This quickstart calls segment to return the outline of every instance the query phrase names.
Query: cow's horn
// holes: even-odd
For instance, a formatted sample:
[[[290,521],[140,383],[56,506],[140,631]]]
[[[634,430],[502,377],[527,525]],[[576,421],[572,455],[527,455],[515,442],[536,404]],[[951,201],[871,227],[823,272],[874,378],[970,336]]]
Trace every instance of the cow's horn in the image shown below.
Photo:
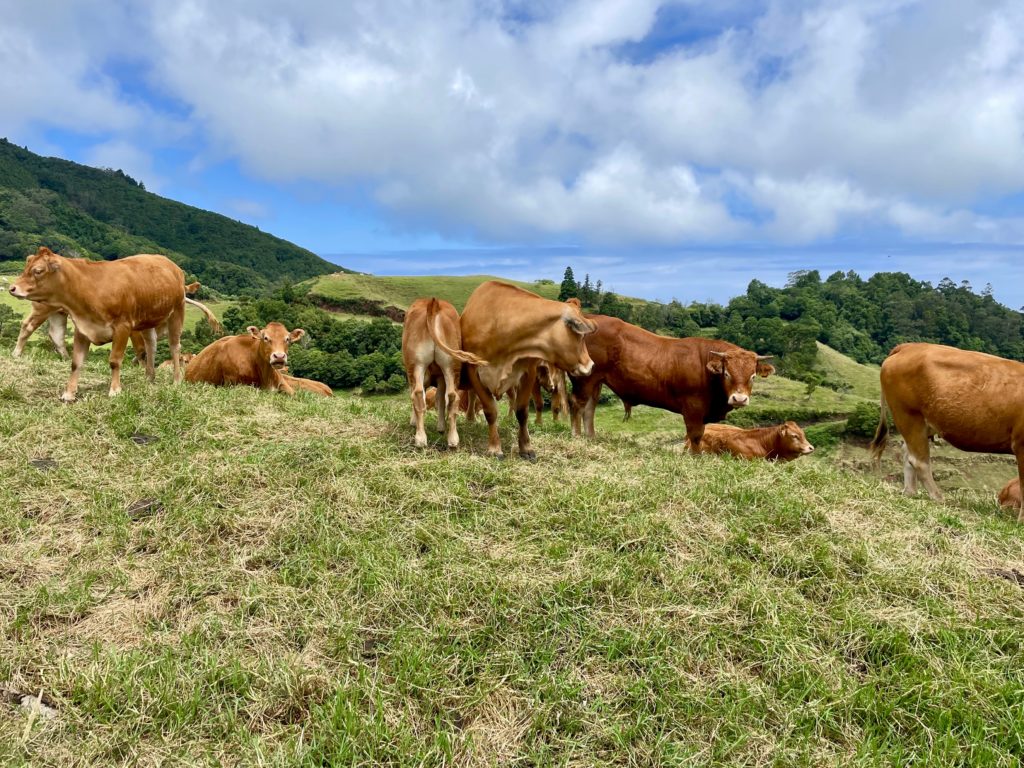
[[[758,361],[772,359],[774,356],[770,354],[768,355],[756,355],[756,360]]]
[[[709,353],[710,354],[722,357],[726,357],[726,353],[721,351],[710,350]]]

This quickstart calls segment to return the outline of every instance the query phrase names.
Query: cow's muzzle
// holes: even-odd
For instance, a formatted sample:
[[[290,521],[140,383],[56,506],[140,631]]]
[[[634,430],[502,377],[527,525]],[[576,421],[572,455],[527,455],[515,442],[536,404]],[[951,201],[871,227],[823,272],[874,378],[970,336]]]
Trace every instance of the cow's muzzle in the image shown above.
[[[749,404],[749,395],[738,393],[733,393],[728,399],[728,403],[730,406],[738,408],[743,407]]]
[[[593,360],[584,365],[577,365],[571,372],[573,376],[579,377],[588,376],[592,371],[594,365]]]
[[[287,364],[287,355],[275,353],[271,355],[270,360],[270,365],[276,369],[285,367]]]
[[[17,284],[12,284],[9,289],[9,293],[16,298],[23,299],[29,298],[26,292],[20,290]]]

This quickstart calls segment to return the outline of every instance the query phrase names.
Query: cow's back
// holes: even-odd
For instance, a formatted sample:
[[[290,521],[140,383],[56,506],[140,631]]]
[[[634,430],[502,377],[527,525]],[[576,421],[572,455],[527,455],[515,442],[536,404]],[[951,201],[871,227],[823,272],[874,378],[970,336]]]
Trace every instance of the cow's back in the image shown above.
[[[882,364],[880,378],[883,394],[898,423],[900,413],[922,417],[931,430],[962,450],[1002,453],[1011,452],[1013,430],[1024,428],[1024,364],[985,354],[936,344],[910,343],[897,346]]]
[[[106,321],[130,318],[136,331],[154,327],[165,321],[175,308],[184,306],[184,273],[179,266],[165,256],[154,254],[141,254],[107,262],[80,262],[80,270],[68,271],[66,289],[74,295],[69,297],[76,305],[76,309]]]

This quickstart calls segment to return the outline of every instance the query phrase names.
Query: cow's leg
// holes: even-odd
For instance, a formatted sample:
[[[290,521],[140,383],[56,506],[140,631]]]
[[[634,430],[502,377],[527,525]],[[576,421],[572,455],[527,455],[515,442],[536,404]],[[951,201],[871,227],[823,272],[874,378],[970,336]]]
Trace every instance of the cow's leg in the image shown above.
[[[184,295],[182,299],[180,306],[176,306],[167,320],[167,326],[169,347],[173,368],[173,380],[175,384],[180,384],[183,376],[183,369],[180,358],[180,343],[184,319],[185,308]]]
[[[594,438],[596,434],[594,422],[596,409],[602,389],[602,385],[598,384],[593,390],[584,407],[583,412],[584,424],[587,438]]]
[[[130,327],[118,326],[114,330],[109,361],[111,372],[111,382],[108,394],[112,397],[121,393],[120,373],[125,352],[130,336],[131,331]]]
[[[61,396],[61,400],[68,403],[75,402],[81,367],[83,365],[89,349],[90,343],[89,339],[76,328],[75,334],[73,340],[73,348],[71,358],[71,374],[66,386],[65,391]]]
[[[702,440],[705,429],[702,417],[694,415],[688,419],[684,413],[684,419],[686,426],[687,439],[689,441],[691,453],[698,454],[702,452]]]
[[[524,375],[518,387],[515,391],[515,412],[518,424],[518,434],[519,454],[521,458],[532,460],[536,458],[536,454],[531,446],[528,428],[529,404],[533,394],[533,386],[536,375],[535,368],[532,372],[528,372]],[[512,395],[510,391],[510,401]]]
[[[157,329],[153,328],[142,333],[142,338],[145,354],[145,366],[147,379],[151,383],[155,381],[155,362],[157,338]]]
[[[518,399],[518,389],[513,386],[505,395],[508,402],[508,415],[510,418],[515,414],[516,408],[516,403]]]
[[[68,354],[65,343],[68,316],[63,312],[57,312],[49,317],[48,328],[48,335],[55,350],[64,360],[68,359]]]
[[[132,361],[134,365],[143,365],[147,356],[147,350],[145,344],[145,337],[142,331],[132,331],[130,338],[132,344],[134,357]]]
[[[899,421],[895,422],[904,438],[906,445],[906,462],[918,480],[922,482],[931,499],[938,501],[943,501],[943,495],[934,480],[930,462],[930,450],[926,424],[923,419],[915,419],[910,424],[904,423],[902,429]],[[908,474],[905,467],[905,483],[904,492],[908,495],[913,495],[917,492],[916,484],[908,483]]]
[[[479,377],[476,366],[470,365],[468,369],[468,377],[472,387],[471,396],[475,395],[481,409],[482,409],[488,425],[488,455],[498,458],[505,458],[502,450],[498,426],[499,419],[497,402],[493,394],[484,386]]]
[[[535,420],[537,425],[542,424],[542,415],[544,403],[539,378],[535,381],[531,390],[531,398],[535,407],[536,415]]]
[[[439,420],[443,413],[446,424],[446,434],[447,444],[450,449],[456,449],[459,445],[459,437],[457,429],[458,397],[457,385],[459,380],[459,375],[458,371],[449,366],[443,370],[444,378],[438,387],[437,400],[439,407]],[[443,412],[440,406],[441,402],[445,405]]]
[[[467,390],[466,398],[465,417],[468,422],[475,422],[479,404],[475,391],[472,387]]]
[[[1011,446],[1017,460],[1018,472],[1018,476],[1020,483],[1020,492],[1017,499],[1018,507],[1018,512],[1017,523],[1024,523],[1024,434],[1019,437],[1015,435]]]
[[[446,416],[447,406],[446,395],[447,391],[446,378],[443,374],[442,377],[437,383],[435,391],[435,399],[434,408],[437,418],[437,432],[444,433],[446,429]]]
[[[409,377],[411,384],[411,394],[415,432],[414,444],[418,448],[423,448],[427,446],[427,438],[424,425],[424,416],[426,408],[426,403],[424,389],[424,366],[417,362],[412,368]]]
[[[33,303],[31,312],[23,321],[21,325],[19,335],[12,353],[13,357],[17,358],[21,356],[28,339],[35,331],[47,318],[53,316],[50,311],[41,309],[42,304],[38,306]]]

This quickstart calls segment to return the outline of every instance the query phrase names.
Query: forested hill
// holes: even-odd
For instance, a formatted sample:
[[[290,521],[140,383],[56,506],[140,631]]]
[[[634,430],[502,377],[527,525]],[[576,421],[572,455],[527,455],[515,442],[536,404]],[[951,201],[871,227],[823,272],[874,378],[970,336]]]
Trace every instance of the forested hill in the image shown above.
[[[109,259],[142,252],[166,253],[208,286],[230,293],[263,289],[278,279],[302,280],[341,269],[305,249],[230,218],[167,199],[146,191],[143,185],[122,172],[94,168],[61,159],[42,157],[0,138],[0,260],[22,259],[41,244],[64,254]]]

